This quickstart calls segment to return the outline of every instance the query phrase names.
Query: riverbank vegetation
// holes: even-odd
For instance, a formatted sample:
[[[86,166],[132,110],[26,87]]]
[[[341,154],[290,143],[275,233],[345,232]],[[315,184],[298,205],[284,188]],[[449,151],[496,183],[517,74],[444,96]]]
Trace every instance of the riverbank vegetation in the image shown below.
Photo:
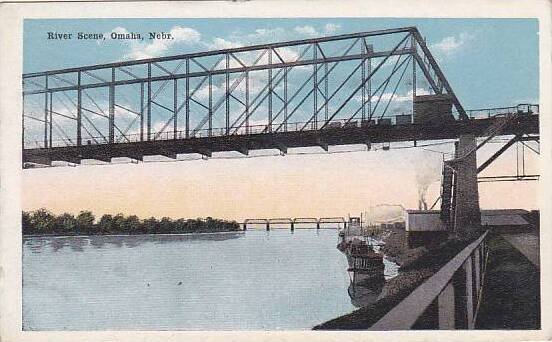
[[[241,229],[238,222],[215,219],[210,217],[193,219],[173,219],[166,217],[159,219],[152,217],[143,220],[134,215],[126,216],[122,214],[113,215],[105,214],[97,219],[91,211],[82,211],[76,215],[66,213],[56,215],[43,208],[30,212],[22,211],[22,223],[23,235],[104,235],[127,234],[173,234],[236,231]]]

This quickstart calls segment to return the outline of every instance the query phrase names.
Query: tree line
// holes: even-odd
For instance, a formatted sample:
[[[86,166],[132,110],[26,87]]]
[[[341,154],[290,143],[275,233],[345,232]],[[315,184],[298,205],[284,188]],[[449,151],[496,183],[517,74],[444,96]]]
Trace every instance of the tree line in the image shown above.
[[[135,215],[126,216],[122,214],[113,215],[107,214],[102,215],[97,221],[93,213],[89,211],[82,211],[76,215],[66,213],[56,215],[43,208],[28,212],[22,211],[22,225],[23,235],[98,235],[121,234],[169,234],[211,232],[234,231],[240,230],[239,224],[235,221],[229,221],[211,218],[183,219],[173,219],[166,217],[159,219],[152,217],[145,219],[141,219]]]

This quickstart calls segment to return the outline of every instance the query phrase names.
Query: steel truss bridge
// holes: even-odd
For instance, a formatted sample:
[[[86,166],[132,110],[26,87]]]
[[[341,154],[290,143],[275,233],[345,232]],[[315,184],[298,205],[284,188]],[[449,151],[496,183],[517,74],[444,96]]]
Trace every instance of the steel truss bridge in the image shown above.
[[[384,143],[457,138],[461,134],[472,133],[477,136],[494,135],[513,135],[521,142],[523,136],[539,134],[539,106],[530,104],[471,111],[463,108],[421,35],[415,27],[401,28],[259,45],[157,58],[23,74],[23,167],[62,161],[78,164],[84,159],[93,159],[109,163],[113,157],[125,157],[137,160],[153,155],[177,158],[177,154],[197,153],[209,158],[215,152],[236,151],[245,155],[251,150],[276,149],[285,154],[288,148],[318,146],[326,150],[332,145]],[[416,121],[415,103],[420,96],[436,95],[450,100],[450,110],[441,113],[437,105],[430,116],[443,119],[420,123]],[[515,118],[501,125],[499,132],[492,131],[502,116],[515,114]]]

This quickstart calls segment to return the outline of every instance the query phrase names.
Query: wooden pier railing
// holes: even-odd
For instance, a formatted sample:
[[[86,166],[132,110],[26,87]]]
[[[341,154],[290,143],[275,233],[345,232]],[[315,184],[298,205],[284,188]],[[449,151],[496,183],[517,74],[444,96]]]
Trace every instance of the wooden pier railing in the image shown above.
[[[466,247],[436,273],[419,286],[407,297],[369,328],[369,330],[397,330],[420,329],[442,329],[446,330],[459,329],[474,329],[480,302],[488,254],[487,241],[488,231]]]

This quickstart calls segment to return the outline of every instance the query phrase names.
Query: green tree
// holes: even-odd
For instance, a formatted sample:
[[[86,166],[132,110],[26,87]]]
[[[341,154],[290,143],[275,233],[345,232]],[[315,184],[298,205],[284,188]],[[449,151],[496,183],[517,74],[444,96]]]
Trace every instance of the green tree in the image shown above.
[[[151,233],[153,234],[158,232],[159,230],[159,224],[158,220],[154,217],[150,217],[150,218],[144,220],[143,223],[144,229],[147,233]]]
[[[78,224],[76,219],[73,214],[65,213],[63,214],[55,217],[54,222],[55,220],[55,230],[63,234],[69,234],[78,232],[77,229]]]
[[[161,233],[171,233],[172,231],[173,226],[173,222],[171,218],[167,217],[164,217],[160,220],[159,225],[159,229]]]
[[[30,224],[33,229],[33,233],[38,234],[50,234],[54,233],[55,227],[54,222],[55,216],[47,210],[42,208],[31,213],[30,218]]]
[[[27,234],[32,234],[33,228],[31,224],[31,217],[30,213],[26,212],[27,211],[22,211],[22,234],[26,235]]]
[[[90,233],[94,231],[94,224],[95,218],[92,212],[88,211],[81,211],[77,216],[76,218],[77,228],[79,232],[86,233]]]
[[[126,232],[133,234],[141,233],[142,231],[142,226],[139,218],[135,215],[132,215],[125,218],[123,224],[124,228],[122,229]]]
[[[186,233],[187,231],[187,221],[184,219],[181,218],[176,220],[173,223],[173,229],[174,233]]]
[[[127,233],[129,232],[125,230],[125,218],[123,214],[119,213],[114,216],[112,221],[113,225],[113,229],[115,233]]]
[[[98,222],[97,227],[97,231],[101,234],[111,234],[113,231],[113,216],[109,214],[104,214],[100,219]]]
[[[81,211],[77,216],[67,213],[62,214],[58,216],[54,215],[44,208],[31,212],[22,211],[22,228],[23,234],[113,234],[122,233],[126,234],[157,233],[183,233],[213,231],[220,231],[239,230],[240,228],[238,223],[234,221],[227,221],[208,217],[204,220],[200,218],[194,219],[180,219],[174,220],[168,217],[163,217],[161,220],[151,217],[142,221],[135,215],[126,216],[120,213],[114,216],[107,214],[102,215],[96,225],[94,215],[89,211]]]

